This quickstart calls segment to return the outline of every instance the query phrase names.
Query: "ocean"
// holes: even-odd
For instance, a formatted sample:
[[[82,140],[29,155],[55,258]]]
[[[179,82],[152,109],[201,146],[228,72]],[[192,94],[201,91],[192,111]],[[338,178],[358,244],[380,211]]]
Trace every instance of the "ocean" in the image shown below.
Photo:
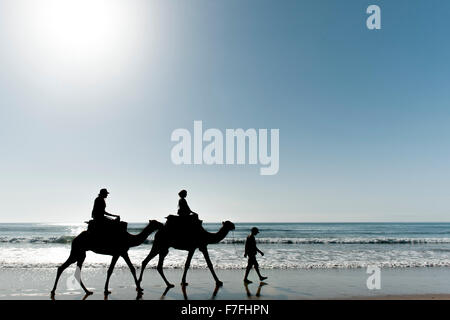
[[[371,265],[385,268],[436,267],[450,266],[450,223],[250,223],[237,223],[235,229],[221,243],[209,245],[210,255],[216,269],[244,269],[247,261],[243,256],[245,239],[252,227],[256,226],[261,230],[256,238],[259,248],[266,254],[257,258],[262,269],[334,269],[364,268]],[[64,262],[68,256],[72,239],[86,228],[86,224],[61,224],[29,223],[11,224],[0,224],[0,269],[11,268],[54,268]],[[153,233],[144,244],[129,251],[132,262],[138,267],[150,251],[154,235]],[[174,269],[183,268],[187,252],[171,249],[165,260],[164,267]],[[111,257],[88,252],[84,266],[90,268],[102,268],[109,265]],[[207,267],[202,255],[197,251],[192,261],[191,267],[201,269]],[[144,228],[145,223],[130,223],[127,230],[131,233],[137,233]],[[220,223],[204,223],[204,228],[215,233],[220,227]],[[118,269],[127,267],[121,258],[117,265]],[[149,263],[148,268],[156,267],[157,257]]]

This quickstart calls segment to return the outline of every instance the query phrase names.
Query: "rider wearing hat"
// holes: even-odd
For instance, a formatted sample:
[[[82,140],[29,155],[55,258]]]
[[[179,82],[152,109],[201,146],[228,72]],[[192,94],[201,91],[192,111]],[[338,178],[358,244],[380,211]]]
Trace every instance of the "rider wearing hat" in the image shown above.
[[[103,222],[107,221],[108,222],[112,220],[112,219],[107,218],[106,216],[115,217],[117,221],[118,220],[120,219],[120,216],[112,214],[109,213],[105,211],[106,207],[106,203],[105,200],[107,197],[109,193],[105,188],[101,189],[98,196],[95,200],[92,212],[92,218],[97,222]]]

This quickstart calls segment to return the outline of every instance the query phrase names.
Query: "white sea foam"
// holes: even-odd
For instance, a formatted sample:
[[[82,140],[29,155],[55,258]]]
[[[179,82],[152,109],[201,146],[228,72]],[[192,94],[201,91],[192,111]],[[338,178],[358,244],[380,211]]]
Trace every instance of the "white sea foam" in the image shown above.
[[[403,237],[399,238],[389,237],[374,237],[370,238],[364,237],[330,238],[288,238],[279,237],[275,238],[258,238],[258,243],[263,244],[283,244],[287,245],[292,244],[444,244],[446,243],[450,244],[450,238],[407,238]],[[30,237],[6,237],[4,236],[0,237],[0,243],[25,243],[48,244],[70,244],[75,237],[75,235],[65,235],[67,236],[51,237],[34,236]],[[227,238],[221,241],[222,244],[244,244],[246,239],[244,238]],[[146,244],[152,244],[153,240],[149,239],[143,243]]]
[[[450,224],[266,224],[260,226],[261,233],[257,238],[258,245],[265,253],[265,257],[257,257],[261,267],[271,269],[358,268],[363,268],[369,265],[378,265],[385,268],[420,267],[450,266],[450,240],[449,236]],[[86,224],[69,225],[23,224],[0,224],[0,268],[53,268],[64,262],[69,255],[71,242],[77,234],[86,229]],[[250,225],[236,224],[236,230],[228,235],[221,243],[209,246],[210,255],[217,269],[244,269],[247,261],[243,256],[244,244]],[[163,264],[167,268],[183,268],[188,252],[171,249]],[[143,245],[130,249],[130,257],[137,267],[150,251],[154,235],[153,233]],[[84,267],[104,268],[109,265],[110,257],[88,252]],[[202,254],[197,251],[192,262],[192,268],[207,268]],[[130,224],[128,230],[132,233],[138,233],[146,224]],[[220,224],[205,224],[206,229],[213,231],[220,229]],[[157,262],[157,257],[149,263],[149,267],[154,268]],[[118,268],[127,267],[123,261],[119,259]]]
[[[339,250],[327,249],[286,249],[270,245],[260,246],[265,253],[265,257],[258,257],[261,268],[274,269],[350,268],[361,268],[371,265],[377,265],[385,268],[450,266],[450,251],[436,250],[422,250],[422,248],[406,250],[387,250],[359,249],[349,250],[344,248]],[[52,268],[58,266],[67,259],[70,249],[66,244],[53,247],[39,246],[41,247],[30,246],[18,248],[14,246],[3,248],[0,253],[0,268],[11,268],[15,267],[30,268]],[[243,256],[242,250],[222,245],[212,245],[209,249],[211,258],[216,268],[221,269],[243,269],[246,265],[246,260]],[[164,266],[168,268],[183,268],[188,252],[171,249],[169,254],[166,258]],[[102,268],[109,266],[110,257],[88,252],[85,267]],[[130,250],[130,257],[137,267],[149,252],[150,246]],[[197,251],[191,264],[192,268],[207,268],[206,264],[201,253]],[[157,257],[149,263],[149,268],[156,267]],[[119,260],[117,267],[127,267],[123,261]]]

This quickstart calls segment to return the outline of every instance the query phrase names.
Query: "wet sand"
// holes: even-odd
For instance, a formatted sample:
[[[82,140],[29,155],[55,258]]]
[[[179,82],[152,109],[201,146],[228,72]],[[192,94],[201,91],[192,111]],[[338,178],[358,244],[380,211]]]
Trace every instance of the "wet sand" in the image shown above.
[[[368,297],[358,297],[354,299],[356,300],[450,300],[450,294],[418,294],[416,295],[388,295],[384,296]]]
[[[195,269],[188,271],[188,284],[184,293],[180,285],[182,269],[169,269],[165,271],[167,278],[176,286],[166,292],[166,286],[155,269],[146,269],[142,285],[145,291],[141,298],[145,300],[178,300],[187,299],[194,300],[217,299],[242,300],[272,299],[279,300],[306,299],[379,299],[396,300],[405,299],[409,300],[420,299],[440,300],[450,298],[450,268],[437,268],[381,269],[381,290],[368,290],[366,283],[368,276],[365,269],[323,269],[301,270],[262,270],[263,274],[269,277],[264,283],[260,284],[254,271],[252,271],[249,278],[255,282],[245,287],[243,280],[244,270],[216,270],[219,277],[224,283],[223,287],[216,289],[214,281],[209,271],[204,269]],[[50,299],[50,293],[56,273],[55,269],[42,268],[14,269],[0,269],[0,299],[14,300],[21,299]],[[112,293],[107,299],[114,300],[131,300],[137,298],[133,279],[128,269],[119,267],[111,277],[110,286]],[[87,268],[82,270],[82,278],[85,284],[94,294],[85,298],[91,300],[104,299],[103,288],[106,276],[106,268]],[[75,268],[71,267],[66,270],[61,277],[55,299],[60,300],[83,300],[84,292],[73,283]]]

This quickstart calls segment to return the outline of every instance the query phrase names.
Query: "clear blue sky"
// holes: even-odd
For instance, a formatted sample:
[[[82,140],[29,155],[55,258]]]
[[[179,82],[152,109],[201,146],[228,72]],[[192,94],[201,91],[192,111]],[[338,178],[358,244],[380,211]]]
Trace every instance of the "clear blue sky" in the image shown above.
[[[158,1],[116,0],[0,0],[0,222],[29,221],[81,222],[89,218],[94,198],[102,186],[111,191],[107,209],[129,221],[160,219],[176,210],[179,189],[189,190],[188,203],[206,221],[450,221],[450,43],[448,39],[450,2],[442,0],[427,1],[297,0]],[[194,120],[203,120],[204,128],[280,128],[280,170],[276,176],[259,176],[259,166],[174,166],[170,158],[172,130],[179,128],[192,129]],[[382,9],[382,30],[370,31],[366,28],[366,7],[377,3]]]

